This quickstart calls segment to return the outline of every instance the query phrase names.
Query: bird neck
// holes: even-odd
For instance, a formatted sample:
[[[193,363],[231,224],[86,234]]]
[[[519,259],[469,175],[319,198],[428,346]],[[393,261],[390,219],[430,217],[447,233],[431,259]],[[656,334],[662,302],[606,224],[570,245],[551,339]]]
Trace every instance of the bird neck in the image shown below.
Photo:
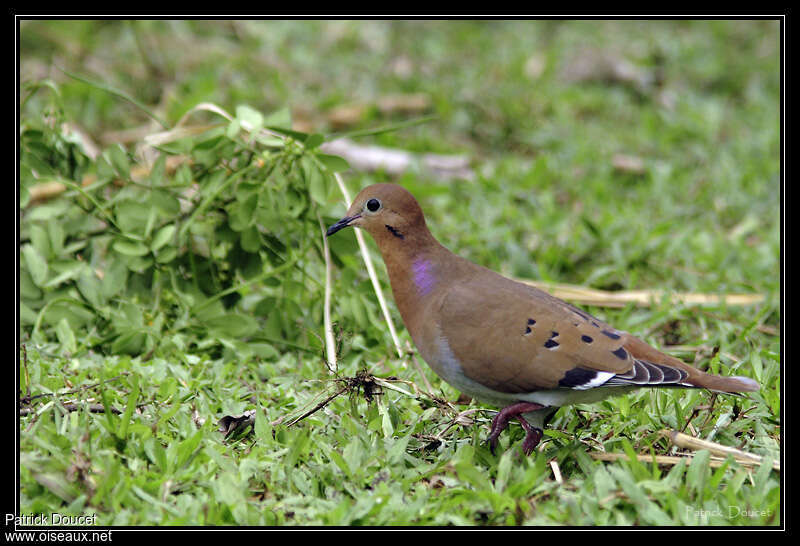
[[[417,327],[421,321],[421,317],[429,306],[434,305],[440,295],[444,294],[444,283],[452,284],[464,269],[463,260],[448,250],[435,239],[424,225],[423,228],[404,233],[402,238],[392,234],[389,230],[375,238],[386,266],[396,304],[406,326],[415,342],[419,333]]]

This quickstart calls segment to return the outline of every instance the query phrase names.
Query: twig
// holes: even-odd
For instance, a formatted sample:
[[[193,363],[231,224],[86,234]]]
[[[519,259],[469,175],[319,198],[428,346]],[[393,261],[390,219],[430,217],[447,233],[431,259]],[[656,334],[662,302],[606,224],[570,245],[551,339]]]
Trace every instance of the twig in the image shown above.
[[[415,354],[411,354],[412,359],[419,374],[422,378],[429,392],[434,391],[424,372],[423,368],[420,364]]]
[[[690,463],[694,455],[684,456],[646,455],[636,455],[636,459],[641,462],[650,463],[655,463],[661,465],[673,466],[678,464],[683,461]],[[624,453],[591,452],[589,454],[593,459],[608,462],[613,462],[621,460],[629,460],[629,456]],[[722,466],[725,462],[726,458],[714,457],[710,457],[708,465],[712,468],[717,468]],[[752,467],[757,465],[755,462],[736,459],[736,461],[744,466]]]
[[[30,198],[28,202],[28,206],[33,206],[58,196],[66,192],[68,188],[66,184],[58,180],[48,180],[36,184],[30,187],[29,192]],[[131,167],[130,172],[130,183],[135,183],[144,179],[151,173],[151,166],[136,164]],[[186,156],[180,155],[175,156],[169,156],[166,161],[166,171],[171,174],[181,165],[191,163],[191,159]],[[81,181],[80,186],[92,191],[104,186],[108,181],[96,186],[92,186],[98,180],[95,174],[87,174]],[[112,182],[116,185],[123,185],[127,182],[115,178]],[[106,233],[105,228],[99,233]]]
[[[101,404],[89,404],[88,406],[78,403],[69,403],[62,406],[67,412],[79,411],[86,407],[90,413],[105,413],[105,407]],[[18,415],[23,416],[31,414],[34,410],[34,408],[21,408]],[[119,414],[124,413],[120,410],[113,407],[109,409],[112,413]]]
[[[90,385],[80,387],[68,391],[53,393],[44,393],[32,396],[26,396],[20,399],[20,403],[27,404],[36,399],[48,396],[60,396],[72,394],[97,387],[104,384],[117,380],[124,376],[130,375],[131,372],[124,372],[109,379]]]
[[[381,378],[373,376],[372,379],[379,385],[391,388],[408,396],[417,397],[421,395],[427,398],[441,408],[455,414],[459,413],[457,409],[448,401],[436,396],[431,393],[432,389],[425,391],[420,389],[413,381],[394,378]],[[402,383],[412,387],[416,395],[413,395],[400,389],[389,387],[389,382],[394,383]]]
[[[350,389],[350,385],[346,383],[346,385],[333,394],[328,397],[324,400],[316,405],[315,407],[296,418],[286,425],[287,428],[293,425],[311,415],[324,407],[331,401],[346,391]]]
[[[26,345],[22,343],[23,358],[23,362],[25,374],[26,386],[26,397],[29,401],[31,398],[30,381],[30,377],[28,367],[28,361]]]
[[[318,212],[317,215],[322,234],[323,247],[325,262],[325,288],[323,313],[326,353],[326,357],[330,373],[336,373],[338,368],[336,348],[330,314],[331,294],[331,286],[332,268],[330,252],[324,224]]]
[[[392,338],[399,356],[402,357],[403,353],[397,333],[392,320],[378,279],[365,241],[363,235],[359,229],[354,229],[355,233],[363,259],[381,308],[388,325],[390,332]],[[339,173],[334,173],[335,178],[344,197],[348,208],[351,203],[351,198],[347,190]]]
[[[469,426],[473,423],[472,419],[468,419],[470,415],[477,412],[481,412],[486,411],[482,408],[471,408],[457,414],[447,425],[444,429],[432,437],[433,440],[441,440],[447,431],[457,424],[465,425]]]
[[[153,112],[142,103],[127,93],[107,84],[90,80],[84,77],[60,67],[56,67],[68,76],[98,89],[100,89],[126,100],[138,108],[159,124],[166,129],[169,126]]]

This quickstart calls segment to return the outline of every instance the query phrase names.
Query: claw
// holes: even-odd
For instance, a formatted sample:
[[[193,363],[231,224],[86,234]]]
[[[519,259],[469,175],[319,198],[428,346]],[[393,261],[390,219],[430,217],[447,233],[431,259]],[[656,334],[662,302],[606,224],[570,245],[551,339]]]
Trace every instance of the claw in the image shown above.
[[[494,455],[498,439],[501,433],[506,429],[511,418],[515,417],[519,420],[527,434],[522,447],[526,455],[530,454],[539,442],[542,436],[542,430],[532,427],[522,416],[523,413],[539,410],[546,406],[528,402],[519,402],[502,409],[496,414],[492,421],[491,430],[488,439],[490,450]]]
[[[535,450],[541,439],[543,434],[542,430],[531,425],[519,414],[517,418],[526,432],[526,436],[523,441],[522,448],[526,456],[531,454]]]

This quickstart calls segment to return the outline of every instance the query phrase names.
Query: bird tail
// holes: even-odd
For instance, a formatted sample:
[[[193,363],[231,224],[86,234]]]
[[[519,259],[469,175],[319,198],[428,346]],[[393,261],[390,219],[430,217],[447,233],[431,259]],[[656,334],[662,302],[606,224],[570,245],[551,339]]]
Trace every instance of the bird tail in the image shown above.
[[[707,374],[699,374],[691,378],[687,382],[694,386],[700,387],[715,391],[731,393],[742,392],[754,392],[760,389],[759,384],[751,378],[739,376],[722,376]]]
[[[754,392],[760,389],[759,384],[751,378],[739,376],[721,376],[706,373],[695,368],[674,357],[660,352],[635,337],[631,336],[625,346],[635,358],[659,365],[678,368],[687,372],[687,377],[679,383],[686,386],[704,388],[714,391],[730,393],[745,392]]]

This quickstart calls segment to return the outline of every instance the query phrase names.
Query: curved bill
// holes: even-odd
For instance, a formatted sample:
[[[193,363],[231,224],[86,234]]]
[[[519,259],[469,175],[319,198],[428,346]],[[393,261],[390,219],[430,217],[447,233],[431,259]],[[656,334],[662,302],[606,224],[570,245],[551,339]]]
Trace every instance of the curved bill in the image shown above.
[[[329,228],[326,233],[326,236],[330,236],[340,230],[344,228],[349,226],[352,221],[360,217],[360,215],[351,216],[345,217],[340,220],[331,226]]]

